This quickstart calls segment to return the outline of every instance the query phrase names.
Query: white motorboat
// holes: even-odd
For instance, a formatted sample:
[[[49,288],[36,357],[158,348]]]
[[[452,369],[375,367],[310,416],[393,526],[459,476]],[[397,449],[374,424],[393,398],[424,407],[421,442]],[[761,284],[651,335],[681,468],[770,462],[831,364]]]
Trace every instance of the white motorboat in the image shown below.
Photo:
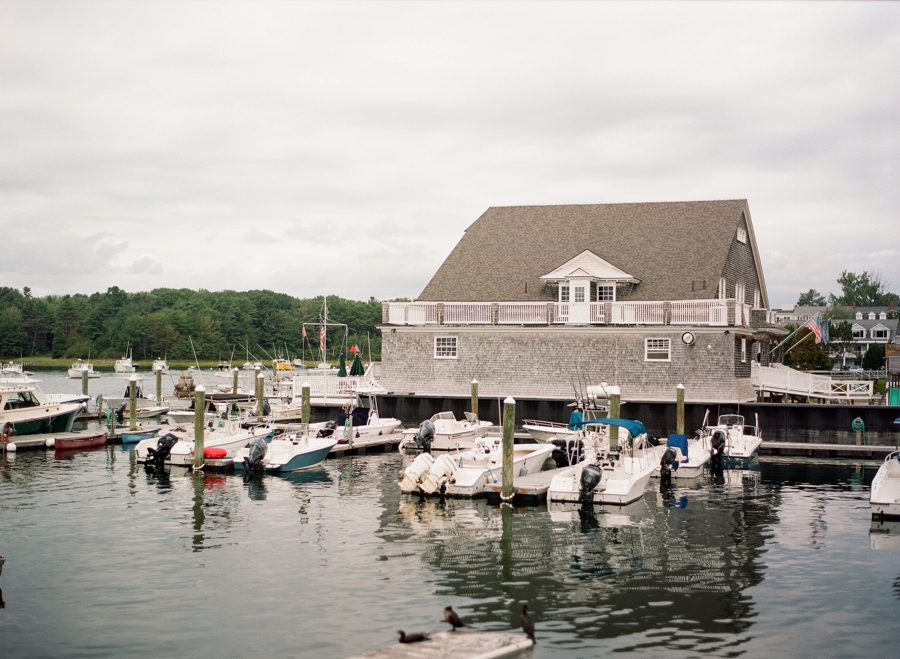
[[[24,375],[24,369],[22,364],[16,363],[12,361],[0,364],[0,374],[8,376]]]
[[[599,419],[584,423],[584,441],[585,459],[571,467],[565,469],[552,479],[548,491],[548,501],[591,503],[626,505],[642,497],[648,482],[658,465],[658,458],[655,452],[647,447],[647,436],[645,428],[641,422],[622,419]],[[592,436],[585,431],[597,424],[615,425],[628,431],[630,438],[620,445],[621,451],[611,451],[609,443],[604,445],[599,435]]]
[[[93,364],[89,362],[85,362],[80,359],[77,359],[68,370],[68,377],[72,379],[81,379],[83,375],[83,372],[87,371],[89,378],[99,378],[101,374],[94,370]]]
[[[568,424],[564,423],[529,419],[525,419],[523,423],[523,429],[531,435],[537,442],[547,442],[553,439],[561,439],[572,438],[575,434],[575,430],[569,428]]]
[[[224,449],[226,457],[234,457],[239,450],[258,437],[271,438],[275,430],[267,426],[259,426],[248,429],[242,429],[240,420],[214,419],[210,426],[205,428],[204,439],[204,449]],[[166,462],[169,464],[185,466],[190,465],[194,459],[194,428],[192,424],[183,425],[168,432],[179,440],[172,446]],[[137,462],[142,463],[153,462],[153,457],[149,449],[155,449],[161,439],[154,438],[139,441],[134,450]]]
[[[56,432],[69,432],[75,418],[85,405],[81,402],[63,403],[41,400],[43,394],[30,384],[19,383],[0,386],[0,428],[8,422],[12,425],[17,436]]]
[[[709,410],[707,410],[700,433],[701,438],[709,438],[709,447],[714,458],[720,453],[723,461],[732,464],[745,464],[757,457],[762,441],[761,432],[759,425],[758,415],[756,415],[756,426],[746,426],[744,416],[737,414],[724,414],[719,416],[717,425],[711,426],[707,425]]]
[[[116,373],[132,373],[135,371],[135,367],[132,362],[132,355],[130,350],[126,350],[126,354],[115,362],[114,369]]]
[[[216,368],[214,373],[215,377],[233,379],[233,372],[231,364],[227,362],[220,361]]]
[[[159,358],[154,360],[151,370],[154,372],[159,371],[166,374],[170,373],[169,367],[165,358]]]
[[[293,472],[315,466],[322,462],[336,443],[335,437],[322,437],[308,433],[285,433],[273,439],[267,444],[262,440],[257,439],[239,450],[235,455],[233,464],[235,469],[241,471]]]
[[[666,443],[654,448],[659,462],[654,474],[655,477],[664,476],[679,480],[696,478],[703,472],[706,465],[711,459],[709,437],[698,434],[697,438],[689,439],[684,434],[670,434]]]
[[[870,500],[872,519],[900,519],[900,451],[894,451],[887,456],[874,477],[871,485]]]
[[[464,450],[475,448],[477,439],[484,437],[493,426],[492,422],[479,420],[477,416],[469,412],[465,412],[465,420],[457,420],[451,410],[435,414],[427,421],[420,424],[420,429],[408,429],[403,431],[404,438],[400,444],[405,445],[415,445],[427,423],[432,426],[433,434],[430,447],[430,451],[441,451]]]
[[[428,453],[422,453],[400,474],[400,488],[405,492],[418,492],[428,495],[437,493],[461,497],[476,497],[484,494],[486,486],[500,482],[502,471],[503,454],[501,437],[477,439],[475,448],[457,453],[446,453],[435,459]],[[556,447],[550,443],[514,444],[513,449],[513,476],[524,476],[539,472]]]
[[[0,377],[0,386],[12,386],[25,385],[31,387],[35,396],[43,404],[61,404],[78,403],[84,406],[93,398],[89,395],[79,394],[47,394],[40,388],[39,384],[40,380],[34,379],[28,376],[21,377]]]

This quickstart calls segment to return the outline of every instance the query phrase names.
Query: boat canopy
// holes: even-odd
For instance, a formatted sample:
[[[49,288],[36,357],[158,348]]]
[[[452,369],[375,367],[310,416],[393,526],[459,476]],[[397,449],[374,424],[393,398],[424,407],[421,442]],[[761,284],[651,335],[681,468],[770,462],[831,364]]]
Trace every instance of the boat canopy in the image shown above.
[[[630,433],[632,437],[636,437],[647,432],[645,426],[640,421],[615,418],[604,418],[600,419],[594,419],[571,424],[575,429],[589,425],[595,425],[600,424],[613,425],[624,428]]]

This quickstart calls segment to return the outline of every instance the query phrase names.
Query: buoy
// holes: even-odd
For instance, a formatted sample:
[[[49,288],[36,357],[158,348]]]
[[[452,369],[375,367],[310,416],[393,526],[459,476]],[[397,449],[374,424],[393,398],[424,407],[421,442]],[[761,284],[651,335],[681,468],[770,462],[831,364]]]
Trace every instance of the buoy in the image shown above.
[[[228,455],[226,449],[218,447],[208,447],[204,449],[203,455],[205,459],[219,459],[224,458]]]
[[[17,451],[17,448],[15,443],[9,443],[6,448],[7,452],[13,453]]]
[[[54,448],[55,444],[55,438],[48,438],[45,442],[45,446],[48,448]]]

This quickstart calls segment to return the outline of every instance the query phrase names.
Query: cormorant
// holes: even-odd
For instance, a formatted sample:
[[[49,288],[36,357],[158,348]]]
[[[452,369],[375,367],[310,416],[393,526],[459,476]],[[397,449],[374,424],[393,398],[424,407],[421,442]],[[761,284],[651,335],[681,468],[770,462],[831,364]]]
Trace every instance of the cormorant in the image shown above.
[[[429,638],[425,634],[417,633],[413,633],[408,635],[402,630],[398,630],[396,633],[400,635],[399,642],[402,643],[414,643],[424,641]]]
[[[522,610],[520,620],[522,629],[530,640],[536,645],[536,640],[534,634],[535,629],[533,620],[527,611],[527,604],[524,604]]]
[[[448,606],[443,609],[444,616],[446,621],[447,622],[452,625],[452,631],[455,631],[457,627],[463,627],[464,625],[457,613],[453,611],[451,606]]]

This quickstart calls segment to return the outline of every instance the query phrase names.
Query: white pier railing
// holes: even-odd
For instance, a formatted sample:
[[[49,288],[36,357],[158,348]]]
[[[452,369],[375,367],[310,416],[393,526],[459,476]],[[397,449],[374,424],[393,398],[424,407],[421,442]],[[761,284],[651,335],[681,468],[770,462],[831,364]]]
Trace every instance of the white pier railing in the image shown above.
[[[669,325],[692,326],[736,326],[750,327],[752,306],[735,300],[706,300],[664,301],[572,302],[383,302],[382,323],[389,325]]]
[[[755,390],[806,397],[836,400],[863,400],[873,398],[873,383],[870,381],[834,379],[828,376],[802,372],[783,365],[763,366],[755,362],[751,366],[751,380]]]

